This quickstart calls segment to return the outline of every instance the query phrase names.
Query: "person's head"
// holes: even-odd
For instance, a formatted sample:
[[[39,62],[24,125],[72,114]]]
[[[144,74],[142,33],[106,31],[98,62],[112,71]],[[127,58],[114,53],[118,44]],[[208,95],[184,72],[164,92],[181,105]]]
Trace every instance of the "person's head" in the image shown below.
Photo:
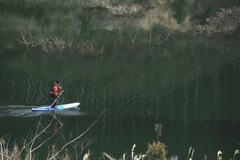
[[[56,79],[55,84],[59,85],[61,83],[59,82],[61,81],[57,80]]]

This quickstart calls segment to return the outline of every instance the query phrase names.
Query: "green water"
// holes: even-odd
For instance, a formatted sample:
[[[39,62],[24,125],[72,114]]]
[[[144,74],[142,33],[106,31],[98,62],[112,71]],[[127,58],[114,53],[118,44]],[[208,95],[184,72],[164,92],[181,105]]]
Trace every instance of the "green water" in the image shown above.
[[[34,133],[38,122],[41,118],[42,124],[46,125],[51,121],[52,113],[31,113],[31,107],[51,104],[48,91],[54,80],[59,79],[66,91],[59,99],[59,103],[81,102],[80,110],[58,111],[56,117],[64,124],[60,131],[49,142],[39,149],[39,154],[46,153],[46,149],[54,143],[60,148],[67,140],[80,135],[96,120],[104,109],[104,114],[94,126],[83,137],[95,138],[95,142],[81,153],[81,158],[89,149],[93,158],[99,159],[104,151],[118,159],[125,153],[130,154],[133,144],[137,145],[135,153],[145,153],[148,143],[155,140],[154,123],[163,123],[163,134],[160,140],[167,145],[168,157],[172,155],[178,155],[180,159],[187,158],[189,147],[195,148],[194,158],[199,159],[205,154],[211,159],[216,158],[217,151],[221,149],[227,159],[232,157],[235,150],[239,147],[240,121],[239,117],[240,91],[239,49],[236,41],[230,42],[204,37],[197,37],[176,31],[159,26],[153,26],[152,31],[137,27],[133,24],[118,22],[126,17],[106,15],[106,10],[92,9],[81,7],[75,2],[50,4],[46,1],[37,1],[33,3],[27,1],[11,2],[1,1],[0,59],[0,136],[11,134],[10,142],[19,141],[30,132]],[[86,42],[80,48],[73,50],[66,48],[61,51],[57,49],[52,52],[49,47],[47,52],[40,47],[29,46],[29,51],[23,43],[20,43],[22,30],[29,32],[32,36],[59,37],[63,40],[72,40],[76,42]],[[177,1],[169,6],[181,13],[175,17],[181,25],[188,3],[185,1]],[[220,4],[211,3],[213,9],[220,7],[225,4],[223,0]],[[130,18],[142,18],[140,12]],[[53,131],[51,127],[45,136],[51,135]],[[89,49],[88,41],[92,44],[94,49]],[[161,36],[162,43],[157,39]],[[232,5],[238,4],[233,0]],[[138,3],[131,0],[133,4]]]

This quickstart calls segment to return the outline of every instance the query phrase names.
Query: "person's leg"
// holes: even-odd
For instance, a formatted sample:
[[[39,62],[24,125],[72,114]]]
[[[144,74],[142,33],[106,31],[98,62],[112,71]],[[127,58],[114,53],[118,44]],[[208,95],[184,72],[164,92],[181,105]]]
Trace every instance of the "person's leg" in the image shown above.
[[[51,108],[55,108],[56,105],[57,104],[57,100],[55,101],[55,99],[57,98],[55,95],[51,94],[51,104],[52,104],[52,107]],[[54,101],[55,101],[55,102]],[[54,103],[53,102],[54,102]]]
[[[57,101],[55,101],[55,99],[53,99],[51,104],[52,104],[51,108],[55,108],[56,104]],[[54,101],[55,101],[55,102]],[[54,103],[53,102],[54,102]]]

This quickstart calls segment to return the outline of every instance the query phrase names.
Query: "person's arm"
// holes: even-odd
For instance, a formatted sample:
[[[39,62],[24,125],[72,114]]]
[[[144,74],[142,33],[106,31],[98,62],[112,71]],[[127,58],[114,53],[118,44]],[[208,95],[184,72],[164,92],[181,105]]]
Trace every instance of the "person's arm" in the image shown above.
[[[56,97],[58,94],[57,89],[58,91],[57,86],[54,86],[53,89],[53,93]]]
[[[62,90],[62,88],[58,83],[57,85],[60,90]]]

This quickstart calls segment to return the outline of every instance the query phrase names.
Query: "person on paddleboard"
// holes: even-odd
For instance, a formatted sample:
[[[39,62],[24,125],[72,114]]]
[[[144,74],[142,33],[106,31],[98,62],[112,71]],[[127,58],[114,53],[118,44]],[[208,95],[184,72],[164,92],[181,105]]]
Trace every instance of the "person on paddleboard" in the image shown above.
[[[56,100],[58,97],[59,91],[63,89],[62,88],[60,85],[60,81],[58,80],[57,79],[54,83],[54,84],[50,89],[50,93],[49,91],[51,99],[51,104],[52,104],[51,108],[55,108],[56,104],[57,104],[57,100]]]

